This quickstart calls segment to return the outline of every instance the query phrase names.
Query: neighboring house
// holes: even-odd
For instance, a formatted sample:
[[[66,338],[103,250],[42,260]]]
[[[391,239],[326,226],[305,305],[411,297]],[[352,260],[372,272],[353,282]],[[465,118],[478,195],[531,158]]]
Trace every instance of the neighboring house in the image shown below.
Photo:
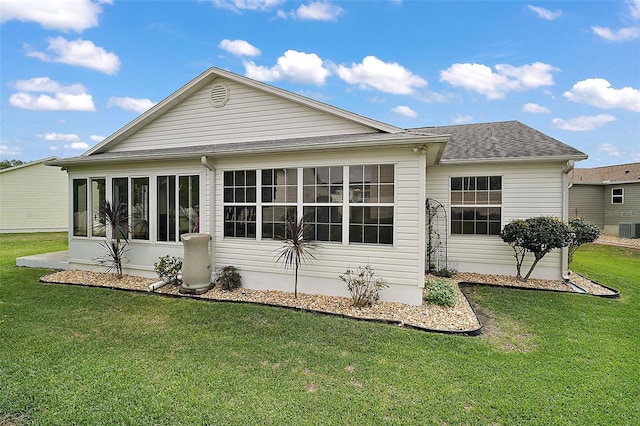
[[[58,157],[48,158],[0,170],[0,233],[48,232],[53,231],[67,231],[69,222],[68,211],[68,188],[69,182],[67,174],[59,168],[47,167],[44,162],[53,161]]]
[[[568,173],[575,161],[588,157],[583,153],[518,122],[510,122],[410,129],[398,128],[213,67],[79,157],[51,161],[51,165],[68,168],[71,206],[69,258],[71,268],[96,269],[91,260],[101,256],[102,230],[92,213],[103,199],[128,204],[132,231],[126,268],[129,273],[153,275],[153,265],[162,255],[183,255],[180,234],[197,231],[212,234],[211,255],[213,266],[233,265],[240,269],[245,288],[293,291],[293,277],[273,261],[281,242],[287,215],[304,216],[312,237],[320,243],[317,261],[300,269],[299,292],[349,295],[338,275],[349,269],[368,264],[391,286],[381,292],[381,299],[420,305],[425,274],[427,199],[436,200],[444,207],[438,228],[448,243],[448,267],[463,271],[516,275],[512,249],[497,236],[509,220],[547,214],[567,219]],[[550,254],[535,268],[537,277],[558,279],[567,272],[566,257],[561,250]]]
[[[570,217],[582,217],[600,228],[603,233],[608,234],[634,238],[640,238],[640,184],[640,163],[626,164],[585,169],[574,169],[569,175],[571,186],[569,192],[570,201],[569,208]]]

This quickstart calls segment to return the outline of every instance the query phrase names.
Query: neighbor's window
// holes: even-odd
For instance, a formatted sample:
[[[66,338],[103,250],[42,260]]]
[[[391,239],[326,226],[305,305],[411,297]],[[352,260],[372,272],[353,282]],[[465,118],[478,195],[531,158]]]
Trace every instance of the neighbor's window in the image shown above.
[[[73,179],[73,236],[77,236],[88,237],[88,227],[87,225],[88,221],[87,214],[88,202],[87,198],[88,188],[86,179]]]
[[[611,204],[624,204],[624,189],[622,188],[613,188],[611,192]]]
[[[106,233],[105,218],[100,213],[100,206],[106,201],[106,180],[103,178],[93,178],[91,181],[91,195],[92,217],[92,223],[91,236],[96,237],[105,237]]]
[[[451,234],[499,235],[501,230],[502,188],[502,176],[480,176],[476,177],[451,177]]]
[[[256,217],[257,201],[256,192],[257,188],[256,181],[256,170],[240,170],[238,171],[225,171],[223,175],[224,233],[224,237],[235,237],[256,238]]]
[[[131,228],[132,238],[134,239],[149,240],[149,177],[140,177],[138,178],[132,178],[132,197],[131,195],[132,203],[131,213],[132,219]]]
[[[394,200],[395,173],[393,164],[379,165],[349,166],[349,243],[356,243],[393,244]]]
[[[313,240],[342,242],[343,200],[343,166],[338,166],[327,167],[307,168],[303,169],[303,214],[305,226],[305,237]]]

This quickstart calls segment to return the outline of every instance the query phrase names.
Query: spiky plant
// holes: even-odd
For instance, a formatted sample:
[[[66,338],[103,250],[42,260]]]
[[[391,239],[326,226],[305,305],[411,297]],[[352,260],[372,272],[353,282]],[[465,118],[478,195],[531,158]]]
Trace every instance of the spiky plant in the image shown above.
[[[128,220],[128,213],[126,204],[112,204],[106,200],[100,204],[98,214],[101,226],[108,228],[110,232],[107,233],[106,240],[101,244],[105,250],[105,254],[102,258],[96,259],[102,264],[108,264],[108,272],[113,270],[118,279],[122,278],[123,274],[122,265],[127,250],[129,229]]]
[[[298,270],[301,264],[309,264],[316,260],[315,253],[317,250],[317,245],[315,241],[305,238],[305,225],[303,219],[297,220],[288,216],[286,224],[286,234],[283,245],[278,251],[276,255],[275,261],[282,264],[287,269],[293,267],[295,271],[294,292],[294,297],[297,298],[298,275]]]

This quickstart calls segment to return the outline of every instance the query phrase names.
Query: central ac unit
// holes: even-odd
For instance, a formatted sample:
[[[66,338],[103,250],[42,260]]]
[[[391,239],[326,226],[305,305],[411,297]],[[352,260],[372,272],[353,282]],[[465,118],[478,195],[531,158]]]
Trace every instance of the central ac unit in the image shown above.
[[[624,238],[640,238],[640,223],[619,223],[619,237]]]

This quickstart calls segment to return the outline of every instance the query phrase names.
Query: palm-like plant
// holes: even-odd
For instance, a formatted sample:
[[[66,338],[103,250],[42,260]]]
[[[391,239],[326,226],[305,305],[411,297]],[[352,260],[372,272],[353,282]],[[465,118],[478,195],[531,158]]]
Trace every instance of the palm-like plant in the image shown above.
[[[305,225],[302,218],[297,220],[288,216],[286,224],[286,235],[283,246],[278,250],[275,261],[282,264],[287,269],[293,266],[295,270],[294,297],[297,298],[298,275],[298,270],[301,264],[308,264],[316,260],[315,253],[317,250],[317,244],[313,240],[305,238]]]
[[[100,224],[106,228],[110,228],[110,236],[108,233],[105,241],[101,244],[106,252],[105,256],[97,260],[101,263],[109,263],[108,271],[114,270],[118,279],[122,278],[123,274],[122,265],[127,250],[129,229],[128,220],[128,213],[126,204],[112,204],[106,200],[100,204],[98,213]]]

